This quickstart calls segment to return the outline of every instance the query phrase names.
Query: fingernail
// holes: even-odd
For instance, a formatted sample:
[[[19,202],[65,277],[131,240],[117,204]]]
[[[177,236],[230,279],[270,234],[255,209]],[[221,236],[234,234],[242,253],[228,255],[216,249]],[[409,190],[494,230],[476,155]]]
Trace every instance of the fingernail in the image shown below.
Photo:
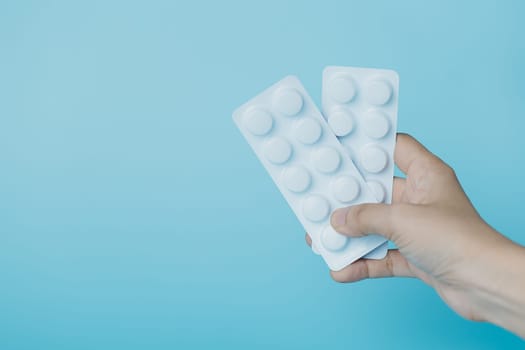
[[[333,227],[340,227],[345,225],[346,223],[346,218],[348,210],[348,208],[343,208],[341,209],[337,209],[332,215],[331,222]]]

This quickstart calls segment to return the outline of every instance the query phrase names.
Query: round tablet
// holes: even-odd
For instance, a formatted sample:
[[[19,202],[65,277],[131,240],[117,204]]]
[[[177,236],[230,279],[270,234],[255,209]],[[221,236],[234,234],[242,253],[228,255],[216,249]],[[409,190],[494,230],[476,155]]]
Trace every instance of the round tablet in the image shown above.
[[[347,135],[353,131],[354,125],[354,116],[350,111],[342,109],[337,109],[331,112],[328,118],[328,123],[331,129],[336,136],[342,137]]]
[[[295,136],[297,140],[304,144],[313,144],[317,142],[320,138],[322,133],[322,128],[318,121],[312,118],[308,117],[298,122],[298,123],[295,129]]]
[[[355,84],[350,77],[335,77],[334,79],[330,80],[329,85],[329,93],[332,98],[337,102],[342,103],[347,103],[353,100],[356,94],[356,89]]]
[[[284,88],[276,91],[273,97],[273,104],[274,108],[283,114],[289,116],[293,116],[298,114],[301,110],[303,106],[303,100],[302,96],[296,89],[288,88]]]
[[[327,225],[324,229],[321,234],[321,242],[324,247],[328,250],[333,251],[339,251],[343,249],[347,245],[348,241],[348,237],[340,234],[333,229],[331,225]]]
[[[363,167],[367,172],[372,173],[378,173],[385,169],[387,165],[388,161],[387,153],[383,149],[378,146],[366,146],[360,150],[360,161]]]
[[[332,173],[336,171],[340,166],[341,158],[338,152],[334,149],[330,147],[322,147],[313,154],[313,163],[317,170],[323,173]]]
[[[264,153],[267,159],[271,162],[275,164],[282,164],[289,160],[291,156],[292,152],[292,148],[290,144],[284,139],[280,137],[275,137],[267,141],[267,142],[264,146]]]
[[[286,187],[291,191],[296,193],[300,193],[305,191],[309,188],[311,181],[311,177],[309,172],[305,168],[297,166],[293,166],[286,169],[283,174],[283,181]]]
[[[332,186],[332,190],[335,198],[339,201],[343,203],[348,203],[353,201],[359,196],[360,190],[360,186],[358,182],[354,177],[345,175],[339,177],[333,182]]]
[[[303,215],[309,220],[314,222],[318,222],[323,220],[329,215],[330,211],[330,204],[326,199],[319,195],[310,195],[304,199],[302,207],[303,211]]]
[[[243,118],[243,122],[245,126],[253,135],[262,136],[267,134],[272,129],[273,123],[273,119],[271,115],[266,111],[258,108],[254,108],[246,112]]]
[[[366,114],[364,119],[363,128],[366,135],[372,138],[380,139],[387,135],[390,129],[390,124],[389,120],[385,114],[379,111],[371,111]]]
[[[380,183],[376,181],[368,181],[367,184],[374,194],[378,202],[382,203],[385,201],[386,197],[386,191],[383,185]]]
[[[367,99],[371,104],[378,105],[383,105],[387,103],[390,99],[392,94],[392,89],[390,85],[386,82],[381,80],[374,80],[369,82],[366,86],[365,94]]]

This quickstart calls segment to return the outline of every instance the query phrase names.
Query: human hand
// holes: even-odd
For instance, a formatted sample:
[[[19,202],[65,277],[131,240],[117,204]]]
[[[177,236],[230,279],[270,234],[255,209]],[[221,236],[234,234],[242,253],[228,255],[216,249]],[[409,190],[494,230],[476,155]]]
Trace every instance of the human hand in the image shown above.
[[[465,194],[452,168],[430,152],[412,137],[405,134],[398,134],[394,158],[399,169],[406,174],[406,178],[394,178],[392,205],[380,204],[364,204],[336,210],[331,217],[331,223],[336,231],[354,238],[373,233],[381,234],[395,243],[399,249],[389,251],[384,260],[361,259],[339,271],[330,271],[333,279],[340,282],[353,282],[368,278],[400,276],[419,278],[434,288],[444,301],[459,314],[470,320],[490,321],[525,336],[525,249],[512,242],[489,226],[479,215]],[[311,243],[307,235],[307,242]]]

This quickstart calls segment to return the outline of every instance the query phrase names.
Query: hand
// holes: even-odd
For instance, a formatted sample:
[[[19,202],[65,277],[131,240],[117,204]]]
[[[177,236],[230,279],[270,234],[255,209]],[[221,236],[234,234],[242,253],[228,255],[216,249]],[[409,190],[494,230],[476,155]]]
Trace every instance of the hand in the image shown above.
[[[331,224],[341,234],[358,237],[372,233],[378,233],[393,241],[400,250],[390,250],[384,260],[361,259],[340,271],[330,273],[335,280],[341,282],[353,282],[368,278],[399,276],[419,278],[435,289],[444,301],[458,313],[467,319],[492,322],[525,336],[525,250],[494,230],[480,217],[462,189],[452,168],[430,152],[408,134],[398,134],[394,159],[399,169],[406,174],[406,178],[394,178],[392,205],[380,204],[364,204],[336,210],[331,217]]]

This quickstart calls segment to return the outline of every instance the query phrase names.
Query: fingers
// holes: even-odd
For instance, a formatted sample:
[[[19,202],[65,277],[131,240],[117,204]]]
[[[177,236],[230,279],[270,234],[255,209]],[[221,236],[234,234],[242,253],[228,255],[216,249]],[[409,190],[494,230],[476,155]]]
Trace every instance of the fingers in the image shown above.
[[[406,179],[398,177],[394,177],[393,184],[392,203],[398,203],[402,202],[405,191],[406,181]]]
[[[398,203],[402,202],[402,199],[404,194],[406,183],[406,179],[398,177],[394,177],[393,184],[393,188],[392,203]],[[311,238],[307,232],[305,238],[307,245],[311,246],[312,242]],[[346,210],[348,208],[344,208],[336,211],[337,212]],[[338,226],[344,226],[346,223],[346,217],[344,223]],[[361,235],[368,233],[369,232],[363,232]],[[337,229],[332,222],[332,226]],[[341,215],[339,212],[337,215]],[[335,214],[332,216],[332,219]],[[382,231],[377,231],[380,232]]]
[[[333,279],[338,282],[354,282],[370,278],[393,277],[415,277],[406,259],[400,254],[398,250],[390,250],[384,259],[380,260],[361,259],[339,271],[332,271],[330,272]]]
[[[393,214],[394,209],[393,205],[367,203],[344,208],[338,209],[332,214],[331,220],[331,224],[336,231],[349,236],[358,237],[373,233],[377,233],[382,235],[391,240],[395,240],[396,231],[394,226],[396,218]]]
[[[411,166],[415,160],[430,160],[436,157],[430,152],[420,143],[416,139],[411,136],[407,134],[401,133],[397,134],[394,156],[394,160],[396,164],[401,171],[406,174],[408,173]]]

